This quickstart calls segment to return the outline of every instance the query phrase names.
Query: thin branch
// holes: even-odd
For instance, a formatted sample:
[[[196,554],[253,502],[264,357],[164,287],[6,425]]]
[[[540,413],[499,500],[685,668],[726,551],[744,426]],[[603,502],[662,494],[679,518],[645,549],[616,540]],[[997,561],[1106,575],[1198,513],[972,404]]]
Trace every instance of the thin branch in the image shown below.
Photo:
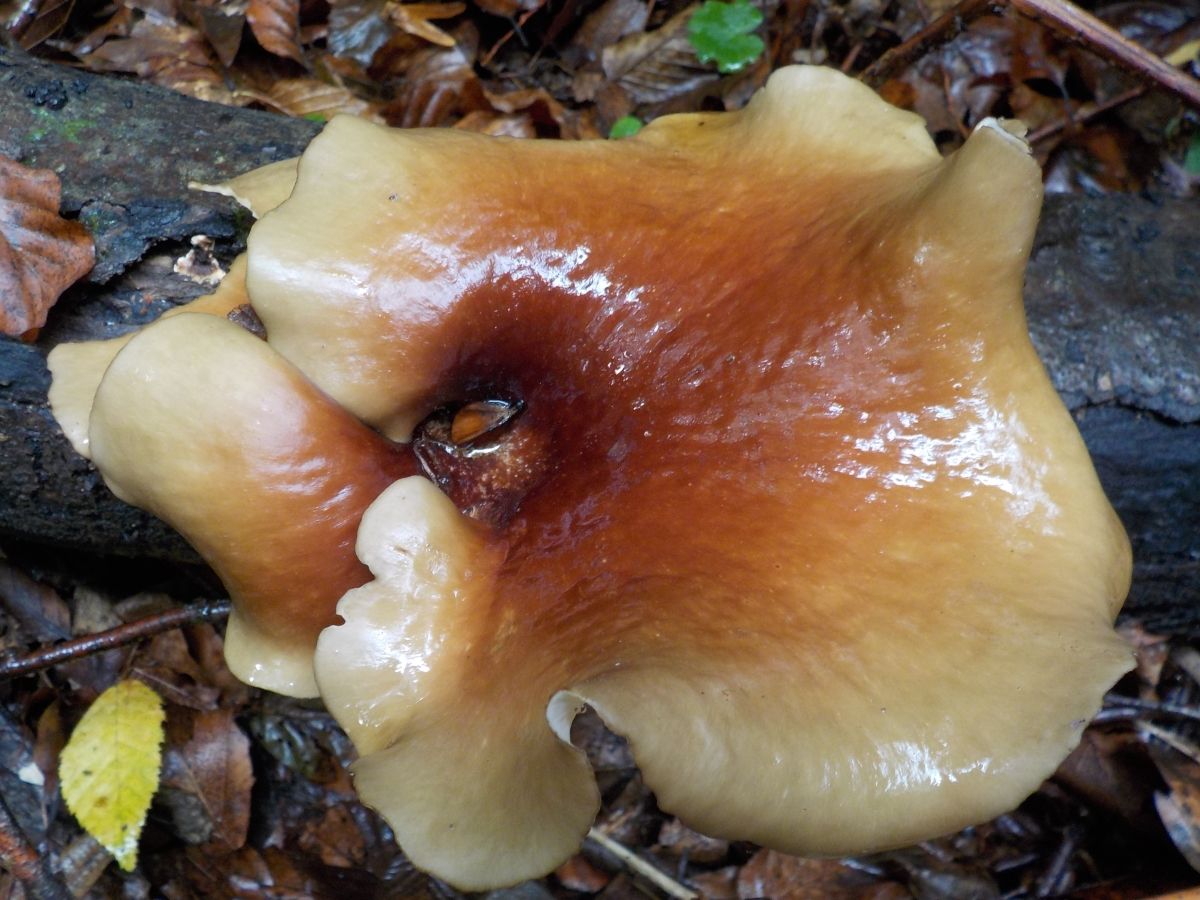
[[[229,600],[216,600],[195,605],[173,609],[136,620],[103,632],[87,635],[57,644],[39,648],[25,655],[10,658],[0,663],[0,680],[10,678],[132,643],[150,636],[189,624],[224,619],[230,612]]]
[[[588,840],[593,842],[604,851],[615,858],[634,875],[645,879],[673,900],[697,900],[699,894],[687,888],[624,846],[597,829],[593,828],[588,831]]]
[[[1187,706],[1158,701],[1153,701],[1113,694],[1109,694],[1104,699],[1104,705],[1100,715],[1108,714],[1107,718],[1144,718],[1148,716],[1162,716],[1200,722],[1200,707]]]
[[[51,871],[48,860],[42,858],[24,836],[2,799],[0,799],[0,863],[19,880],[27,896],[36,900],[72,900],[72,896],[60,879]]]
[[[1115,29],[1066,0],[1011,0],[1012,7],[1023,15],[1037,22],[1063,38],[1078,44],[1139,77],[1149,80],[1174,93],[1191,106],[1200,108],[1200,82],[1123,36]]]
[[[1200,82],[1154,54],[1125,38],[1115,29],[1066,0],[1007,0],[1007,4],[1020,14],[1036,22],[1064,39],[1077,44],[1136,75],[1174,93],[1191,106],[1200,108]],[[858,77],[869,85],[876,88],[933,49],[954,39],[973,21],[983,15],[1001,11],[1004,0],[964,0],[912,37],[883,55]]]
[[[989,14],[999,14],[1003,9],[1003,0],[964,0],[902,43],[886,52],[859,75],[859,79],[873,88],[878,87],[935,48],[950,42],[965,30],[976,19]]]
[[[1075,128],[1102,114],[1144,95],[1149,87],[1145,85],[1140,85],[1099,103],[1088,103],[1080,107],[1072,117],[1061,119],[1043,126],[1029,134],[1027,139],[1030,144],[1036,144],[1069,128]]]

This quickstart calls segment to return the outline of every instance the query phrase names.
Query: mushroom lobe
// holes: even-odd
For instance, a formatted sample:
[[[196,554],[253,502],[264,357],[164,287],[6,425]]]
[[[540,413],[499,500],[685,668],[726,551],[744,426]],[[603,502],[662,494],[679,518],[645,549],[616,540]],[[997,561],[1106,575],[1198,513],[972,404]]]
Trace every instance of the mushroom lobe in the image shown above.
[[[233,322],[212,315],[186,314],[158,321],[131,338],[108,367],[96,393],[88,425],[92,457],[110,487],[120,498],[162,517],[187,538],[221,578],[235,604],[226,632],[225,655],[232,672],[246,682],[294,696],[315,696],[312,655],[318,632],[333,623],[336,598],[370,577],[352,550],[362,512],[389,483],[417,471],[410,457],[349,416],[259,339]]]
[[[626,737],[660,804],[701,830],[798,853],[837,854],[899,845],[980,821],[1014,806],[1057,766],[1131,656],[1110,625],[1129,585],[1129,547],[1069,416],[1050,385],[1026,334],[1020,292],[1041,196],[1039,173],[1022,140],[997,122],[983,123],[958,153],[941,160],[916,117],[889,107],[864,87],[825,69],[782,69],[741,113],[665,116],[628,141],[573,144],[492,139],[448,131],[391,131],[336,118],[301,157],[294,192],[250,233],[247,285],[274,348],[354,415],[400,441],[433,410],[493,396],[523,405],[510,431],[525,441],[503,469],[520,472],[519,503],[474,522],[424,479],[397,480],[366,511],[356,545],[375,580],[346,594],[318,642],[315,667],[323,698],[359,747],[358,790],[386,816],[413,862],[464,888],[492,887],[548,871],[575,848],[597,809],[596,793],[582,756],[566,743],[570,716],[587,703]]]

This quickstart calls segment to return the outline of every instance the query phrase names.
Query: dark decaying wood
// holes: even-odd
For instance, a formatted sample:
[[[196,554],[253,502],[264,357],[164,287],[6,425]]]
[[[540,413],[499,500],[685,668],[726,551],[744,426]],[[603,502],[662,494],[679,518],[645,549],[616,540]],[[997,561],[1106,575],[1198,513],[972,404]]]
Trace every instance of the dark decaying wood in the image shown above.
[[[99,258],[96,270],[61,301],[35,344],[0,338],[0,538],[124,556],[194,561],[195,557],[178,536],[156,520],[113,499],[92,467],[73,453],[47,410],[45,354],[59,341],[117,334],[206,289],[171,270],[198,233],[216,240],[216,254],[226,261],[242,249],[249,219],[228,199],[188,190],[188,181],[219,181],[262,164],[297,154],[319,128],[315,123],[200,103],[150,86],[80,73],[0,49],[0,154],[60,173],[66,212],[79,217],[96,236]],[[1133,539],[1136,559],[1135,585],[1127,609],[1152,629],[1200,635],[1200,245],[1200,204],[1122,196],[1099,198],[1049,196],[1028,275],[1026,294],[1031,330],[1056,385],[1078,420],[1108,491]]]

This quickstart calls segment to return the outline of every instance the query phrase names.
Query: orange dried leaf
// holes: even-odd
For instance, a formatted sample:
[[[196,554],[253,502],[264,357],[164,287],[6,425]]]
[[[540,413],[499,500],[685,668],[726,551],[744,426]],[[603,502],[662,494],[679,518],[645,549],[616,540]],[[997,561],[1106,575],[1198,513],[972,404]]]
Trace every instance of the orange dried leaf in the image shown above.
[[[185,0],[181,4],[181,11],[208,43],[225,69],[231,67],[240,47],[246,16],[242,13],[204,5],[193,0]]]
[[[196,29],[187,25],[163,23],[147,18],[136,23],[127,38],[109,39],[86,57],[85,62],[93,71],[111,71],[132,72],[159,85],[211,102],[231,103],[233,99],[219,70],[219,62],[207,39]]]
[[[328,119],[339,113],[346,113],[378,122],[380,118],[372,104],[358,97],[345,87],[323,82],[315,78],[307,77],[278,79],[264,92],[245,90],[239,91],[239,95],[256,100],[271,108],[290,116]]]
[[[302,849],[320,858],[325,865],[340,868],[362,867],[366,861],[366,839],[346,806],[340,805],[329,808],[322,819],[308,822],[300,835],[298,843]]]
[[[18,42],[22,49],[31,50],[59,33],[67,22],[74,7],[74,0],[48,0],[48,2],[34,5],[34,19],[20,35]]]
[[[0,331],[13,337],[44,325],[48,311],[64,290],[90,270],[94,263],[94,248],[90,235],[81,224],[63,219],[58,215],[61,187],[58,177],[49,170],[30,169],[5,157],[0,157]]]
[[[451,18],[464,12],[465,4],[458,2],[446,2],[444,3],[426,3],[392,4],[389,9],[389,17],[395,25],[408,33],[442,47],[453,47],[456,43],[454,37],[431,23],[431,20]]]
[[[250,0],[246,10],[246,17],[255,38],[262,47],[274,55],[304,63],[304,56],[299,40],[299,0]]]

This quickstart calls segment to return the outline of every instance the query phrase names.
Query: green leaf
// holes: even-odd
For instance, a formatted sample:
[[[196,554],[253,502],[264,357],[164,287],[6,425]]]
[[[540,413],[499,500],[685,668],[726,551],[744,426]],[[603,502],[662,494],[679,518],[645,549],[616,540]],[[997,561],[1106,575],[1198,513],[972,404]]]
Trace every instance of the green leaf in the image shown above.
[[[159,781],[162,751],[164,713],[161,698],[141,681],[127,680],[113,685],[98,697],[79,722],[61,754],[59,772],[63,799],[84,829],[112,854],[124,871],[132,871],[136,865],[139,837]]]
[[[1184,165],[1186,170],[1191,174],[1200,174],[1200,131],[1192,135],[1190,144],[1185,156]]]
[[[764,42],[753,32],[762,22],[764,14],[747,0],[707,0],[692,16],[688,24],[688,37],[701,62],[716,62],[719,72],[730,73],[738,71],[759,57],[764,49]]]
[[[629,137],[639,132],[644,124],[637,116],[627,115],[616,120],[611,127],[609,134],[609,139],[617,139]]]

